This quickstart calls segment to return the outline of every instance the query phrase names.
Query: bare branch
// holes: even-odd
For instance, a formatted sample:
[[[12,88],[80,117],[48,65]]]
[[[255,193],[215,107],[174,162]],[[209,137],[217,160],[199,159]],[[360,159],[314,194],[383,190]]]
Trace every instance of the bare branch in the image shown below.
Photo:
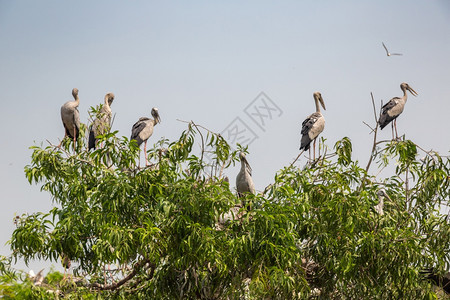
[[[199,127],[209,132],[210,133],[216,135],[216,136],[220,135],[216,133],[203,126],[199,125],[194,125],[197,127]],[[190,124],[193,122],[191,121],[186,121],[178,119],[176,119],[177,121],[185,123]]]
[[[305,151],[306,150],[302,150],[296,158],[289,166],[289,168],[293,166],[295,163]]]
[[[199,133],[201,137],[201,142],[202,144],[201,149],[201,153],[200,164],[201,166],[203,162],[204,152],[205,152],[204,139],[203,135],[199,129],[197,124],[195,124],[191,119],[190,124],[191,124],[196,128]]]
[[[363,124],[364,124],[368,127],[370,128],[368,129],[372,129],[371,130],[370,134],[376,130],[373,128],[364,121],[363,120]]]
[[[375,151],[376,149],[377,142],[376,141],[377,138],[378,124],[379,126],[376,113],[376,109],[374,99],[372,91],[371,93],[371,99],[373,108],[374,116],[376,124],[375,129],[373,129],[374,134],[373,143],[371,154],[367,165],[365,171],[366,169],[366,173],[367,173],[373,160]],[[364,176],[363,180],[363,184],[364,184],[365,178]]]
[[[126,283],[132,279],[137,273],[146,263],[150,263],[148,259],[145,259],[135,264],[132,271],[125,277],[119,281],[115,283],[109,285],[96,283],[92,283],[90,286],[93,288],[101,290],[114,290],[118,288]],[[151,267],[154,269],[154,266]]]

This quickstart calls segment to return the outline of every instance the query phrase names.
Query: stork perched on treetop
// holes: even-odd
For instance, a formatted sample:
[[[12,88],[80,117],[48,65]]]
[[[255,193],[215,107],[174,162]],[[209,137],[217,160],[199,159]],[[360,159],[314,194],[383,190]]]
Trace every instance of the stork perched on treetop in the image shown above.
[[[302,134],[300,150],[304,149],[305,151],[308,150],[310,154],[310,144],[313,140],[314,142],[313,146],[314,150],[314,160],[315,158],[315,147],[316,139],[321,132],[324,130],[325,120],[320,110],[320,105],[322,105],[323,109],[326,110],[324,102],[322,96],[320,92],[315,92],[313,95],[315,102],[316,112],[312,114],[305,119],[302,124],[301,134]]]
[[[75,144],[77,139],[79,135],[80,127],[80,121],[78,107],[80,101],[78,95],[78,90],[79,89],[75,88],[72,90],[72,94],[75,100],[73,101],[69,101],[62,105],[61,110],[61,116],[62,120],[65,130],[65,137],[68,136],[73,140],[74,144],[73,146],[75,150]]]
[[[383,105],[381,114],[378,122],[381,129],[382,129],[392,121],[395,121],[391,124],[392,128],[392,136],[394,131],[395,126],[395,133],[398,140],[398,135],[396,125],[396,118],[403,112],[405,105],[407,101],[407,95],[406,91],[408,90],[413,96],[419,95],[406,83],[401,83],[400,87],[403,92],[403,97],[396,97],[392,98],[389,102]],[[394,140],[394,135],[393,138]]]
[[[240,152],[239,156],[241,164],[241,168],[236,178],[236,187],[238,195],[238,197],[245,197],[243,196],[247,193],[255,194],[255,189],[254,184],[252,178],[252,169],[249,164],[247,160],[244,152]]]
[[[109,131],[111,124],[112,112],[110,107],[113,102],[114,98],[115,97],[113,93],[107,93],[104,98],[104,103],[101,108],[97,115],[97,118],[93,122],[90,129],[89,140],[89,147],[88,145],[89,150],[96,147],[97,136],[103,135]]]
[[[374,206],[374,210],[381,216],[385,215],[384,214],[384,199],[391,201],[391,200],[384,189],[381,189],[377,191],[378,201],[377,205]]]
[[[161,123],[161,121],[158,110],[155,106],[151,111],[152,119],[145,117],[141,117],[133,126],[130,140],[136,140],[139,147],[145,141],[144,148],[146,165],[148,165],[146,145],[147,145],[147,140],[152,136],[154,127],[156,124]]]

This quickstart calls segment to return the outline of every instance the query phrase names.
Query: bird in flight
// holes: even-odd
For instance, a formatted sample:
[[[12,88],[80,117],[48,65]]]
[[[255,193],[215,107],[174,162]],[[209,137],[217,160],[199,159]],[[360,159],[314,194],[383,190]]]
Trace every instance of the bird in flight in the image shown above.
[[[384,43],[382,41],[382,44],[386,52],[387,56],[398,55],[398,56],[402,56],[404,54],[398,53],[390,53]]]

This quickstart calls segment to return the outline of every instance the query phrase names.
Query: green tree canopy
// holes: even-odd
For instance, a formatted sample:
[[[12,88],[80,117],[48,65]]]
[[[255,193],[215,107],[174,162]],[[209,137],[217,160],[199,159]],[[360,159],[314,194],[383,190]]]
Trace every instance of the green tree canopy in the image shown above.
[[[46,278],[41,286],[28,284],[30,293],[51,298],[57,295],[69,297],[184,299],[300,299],[321,297],[329,299],[356,298],[405,299],[436,298],[436,290],[421,272],[429,268],[441,275],[450,268],[450,218],[440,209],[449,205],[449,159],[432,152],[424,152],[425,158],[419,159],[420,148],[410,140],[378,141],[374,137],[374,148],[368,165],[364,167],[352,159],[352,143],[346,136],[329,149],[321,143],[322,153],[318,159],[301,168],[294,164],[277,172],[271,185],[256,195],[247,195],[245,201],[252,204],[248,210],[221,174],[238,160],[238,150],[233,151],[223,138],[191,122],[177,141],[159,140],[147,154],[152,164],[146,168],[138,166],[139,150],[135,142],[112,132],[98,138],[103,145],[90,153],[81,138],[76,151],[72,150],[71,141],[65,139],[61,148],[51,145],[43,147],[34,146],[30,165],[24,169],[29,182],[42,185],[42,190],[50,194],[55,205],[51,211],[22,215],[11,238],[12,259],[60,261],[61,257],[68,257],[72,263],[72,276]],[[3,259],[1,283],[11,290],[18,279],[8,267],[7,259]],[[371,174],[370,168],[382,169],[395,162],[396,166],[393,176],[381,179]],[[385,191],[383,215],[373,208],[380,202],[380,189]]]

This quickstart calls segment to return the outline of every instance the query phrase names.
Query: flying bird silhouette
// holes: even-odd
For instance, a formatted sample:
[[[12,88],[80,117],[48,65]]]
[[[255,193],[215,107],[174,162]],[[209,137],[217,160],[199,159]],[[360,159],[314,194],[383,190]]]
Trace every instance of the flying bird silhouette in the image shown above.
[[[398,53],[390,53],[387,48],[385,44],[382,42],[382,44],[386,52],[387,56],[398,55],[396,56],[401,56],[404,54]]]

